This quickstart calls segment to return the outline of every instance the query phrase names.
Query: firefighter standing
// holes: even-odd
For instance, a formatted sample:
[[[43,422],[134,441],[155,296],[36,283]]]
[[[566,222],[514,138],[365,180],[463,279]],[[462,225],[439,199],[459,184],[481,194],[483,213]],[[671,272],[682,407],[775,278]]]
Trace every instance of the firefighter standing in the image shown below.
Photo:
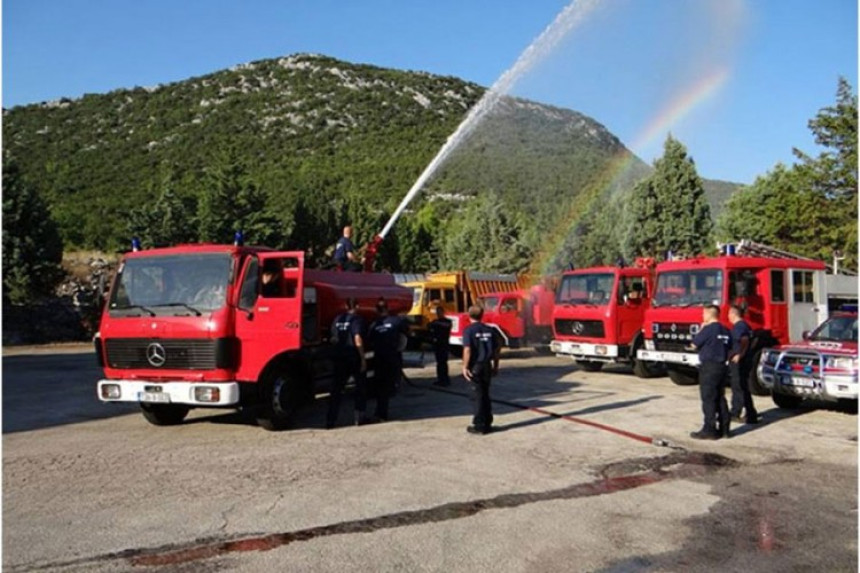
[[[743,318],[743,311],[740,307],[732,305],[729,310],[728,317],[732,325],[732,347],[729,360],[729,370],[731,382],[732,396],[730,413],[733,420],[741,422],[741,410],[744,410],[746,424],[754,424],[758,422],[758,416],[753,401],[749,385],[749,378],[752,365],[750,348],[751,344],[752,330]]]
[[[452,321],[445,316],[445,309],[441,306],[437,306],[435,310],[437,318],[428,325],[434,347],[436,366],[436,372],[437,378],[433,385],[440,386],[449,386],[450,382],[448,366],[449,342],[450,334],[452,327]]]
[[[367,421],[386,421],[389,416],[389,401],[394,391],[401,374],[402,368],[401,352],[409,326],[401,317],[390,315],[385,299],[380,299],[377,304],[378,319],[369,327],[368,342],[374,353],[374,376],[376,399],[375,418]]]
[[[729,436],[729,413],[725,395],[728,353],[731,345],[731,332],[719,322],[719,307],[712,305],[704,306],[702,327],[693,339],[692,343],[698,351],[699,359],[699,384],[704,420],[702,429],[690,434],[691,438],[713,440]]]
[[[498,373],[501,343],[498,331],[481,322],[484,310],[478,306],[471,306],[469,310],[469,316],[473,322],[463,331],[463,376],[472,384],[474,392],[474,415],[472,423],[467,429],[468,433],[481,434],[491,433],[493,419],[491,402],[489,392],[491,376]]]
[[[355,298],[348,298],[346,304],[347,310],[336,318],[331,327],[331,336],[336,348],[337,358],[334,362],[334,383],[330,394],[326,427],[330,429],[336,425],[339,413],[341,397],[344,388],[351,375],[355,380],[355,421],[357,425],[364,416],[366,405],[366,380],[365,375],[367,368],[364,345],[365,331],[365,323],[362,317],[357,314],[358,304]]]
[[[349,271],[361,272],[361,266],[355,252],[355,248],[351,240],[353,230],[351,224],[344,227],[342,236],[337,242],[333,256],[333,261],[338,269]]]

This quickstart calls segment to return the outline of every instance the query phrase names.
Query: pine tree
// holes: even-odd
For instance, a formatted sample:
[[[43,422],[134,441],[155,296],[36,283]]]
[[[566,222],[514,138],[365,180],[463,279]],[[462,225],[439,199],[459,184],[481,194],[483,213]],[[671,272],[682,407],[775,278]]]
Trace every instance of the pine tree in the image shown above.
[[[195,241],[197,234],[193,227],[194,212],[193,201],[181,199],[175,190],[176,184],[174,173],[169,173],[162,180],[160,184],[160,191],[151,186],[150,195],[158,194],[158,198],[152,203],[146,204],[131,211],[127,225],[129,231],[133,237],[138,237],[145,248],[156,246],[173,245]]]
[[[634,256],[662,257],[668,252],[692,255],[706,252],[711,244],[711,233],[713,225],[701,178],[697,174],[693,160],[688,155],[684,145],[669,135],[665,143],[663,156],[655,160],[653,173],[634,187],[628,208],[627,250]]]
[[[286,234],[283,229],[283,224],[275,214],[268,209],[266,195],[246,173],[234,150],[224,151],[215,166],[207,171],[207,186],[201,196],[197,211],[198,235],[200,241],[220,243],[229,242],[237,231],[242,231],[248,243],[277,247],[282,245]]]
[[[7,158],[4,162],[2,176],[3,198],[2,260],[3,266],[3,299],[14,304],[21,304],[50,294],[63,274],[61,267],[63,247],[56,225],[40,195],[22,179],[18,167]]]

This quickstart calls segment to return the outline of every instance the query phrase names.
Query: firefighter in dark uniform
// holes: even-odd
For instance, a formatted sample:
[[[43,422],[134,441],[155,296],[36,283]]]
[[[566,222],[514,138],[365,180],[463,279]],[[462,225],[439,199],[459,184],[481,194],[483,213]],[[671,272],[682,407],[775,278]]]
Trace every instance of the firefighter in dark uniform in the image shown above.
[[[355,392],[355,418],[357,425],[363,417],[366,407],[366,382],[365,375],[367,368],[364,345],[365,335],[365,323],[363,318],[357,314],[358,304],[355,298],[348,298],[346,304],[347,311],[337,316],[331,327],[331,340],[335,344],[334,379],[329,400],[326,427],[330,429],[336,425],[339,413],[342,393],[345,386],[350,377],[354,378],[356,387]]]
[[[343,234],[337,242],[333,256],[333,261],[336,267],[341,270],[358,272],[363,269],[355,252],[355,248],[351,240],[353,230],[351,225],[346,225],[343,230]]]
[[[428,327],[434,347],[436,366],[436,373],[437,379],[433,384],[437,386],[449,386],[450,382],[448,364],[450,331],[452,330],[452,321],[445,316],[445,309],[441,306],[437,306],[435,310],[437,318],[428,325]]]
[[[741,410],[743,409],[745,416],[744,421],[748,424],[756,424],[759,420],[753,401],[749,385],[749,377],[753,366],[751,362],[752,358],[751,346],[752,330],[743,318],[743,311],[740,307],[732,305],[729,310],[728,317],[732,325],[732,346],[729,359],[729,366],[732,394],[730,413],[733,420],[741,422]]]
[[[369,330],[368,337],[368,343],[374,354],[374,388],[376,396],[375,417],[368,422],[386,421],[389,417],[389,401],[394,392],[402,371],[401,351],[405,345],[406,338],[408,331],[408,324],[400,316],[391,316],[385,299],[380,299],[377,303],[378,318],[374,321]]]
[[[727,364],[731,342],[731,332],[719,322],[719,306],[709,305],[703,309],[703,325],[693,339],[692,343],[698,351],[699,359],[699,383],[704,421],[702,429],[690,434],[691,438],[713,440],[729,436],[729,411],[725,396],[725,390],[727,379]]]
[[[471,306],[469,310],[469,316],[473,322],[463,331],[463,375],[467,381],[471,383],[474,391],[474,414],[472,424],[467,429],[468,433],[481,434],[491,433],[493,420],[491,400],[489,393],[491,377],[498,373],[499,363],[499,356],[502,344],[497,330],[481,322],[484,310],[478,306]]]

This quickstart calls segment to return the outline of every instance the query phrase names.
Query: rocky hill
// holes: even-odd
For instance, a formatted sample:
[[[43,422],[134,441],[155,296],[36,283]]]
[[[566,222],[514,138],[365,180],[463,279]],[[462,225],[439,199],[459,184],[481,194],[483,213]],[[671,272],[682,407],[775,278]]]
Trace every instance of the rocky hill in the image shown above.
[[[18,164],[25,179],[39,189],[48,202],[67,247],[114,250],[127,244],[129,212],[153,202],[167,180],[191,209],[210,183],[211,169],[228,151],[245,176],[265,192],[267,209],[274,213],[288,237],[296,232],[295,210],[299,201],[334,211],[333,221],[348,219],[363,222],[362,241],[380,229],[372,228],[385,219],[485,89],[456,78],[353,64],[318,55],[298,55],[259,61],[175,83],[146,88],[138,87],[3,110],[4,153]],[[456,216],[458,201],[489,194],[518,211],[535,230],[556,226],[565,208],[616,163],[626,164],[626,171],[598,193],[621,192],[650,170],[598,121],[573,111],[516,99],[506,99],[431,182],[414,209],[433,199],[454,205],[441,214]],[[726,188],[715,186],[711,206],[719,208]],[[415,231],[413,222],[406,221],[396,227],[402,238]]]

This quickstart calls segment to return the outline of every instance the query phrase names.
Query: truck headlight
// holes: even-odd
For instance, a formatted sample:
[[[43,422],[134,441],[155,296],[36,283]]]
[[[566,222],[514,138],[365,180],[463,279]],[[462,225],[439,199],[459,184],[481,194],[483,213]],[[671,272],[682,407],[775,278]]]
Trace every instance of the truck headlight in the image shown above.
[[[116,400],[121,398],[121,389],[119,384],[101,384],[101,398],[107,400]]]
[[[857,358],[845,357],[827,356],[825,359],[825,368],[829,369],[844,370],[857,370]]]
[[[194,400],[197,402],[203,402],[214,403],[220,401],[220,389],[212,386],[196,386],[194,389]]]
[[[777,354],[778,353],[766,350],[762,352],[761,359],[762,364],[770,366],[774,366],[777,359]]]

